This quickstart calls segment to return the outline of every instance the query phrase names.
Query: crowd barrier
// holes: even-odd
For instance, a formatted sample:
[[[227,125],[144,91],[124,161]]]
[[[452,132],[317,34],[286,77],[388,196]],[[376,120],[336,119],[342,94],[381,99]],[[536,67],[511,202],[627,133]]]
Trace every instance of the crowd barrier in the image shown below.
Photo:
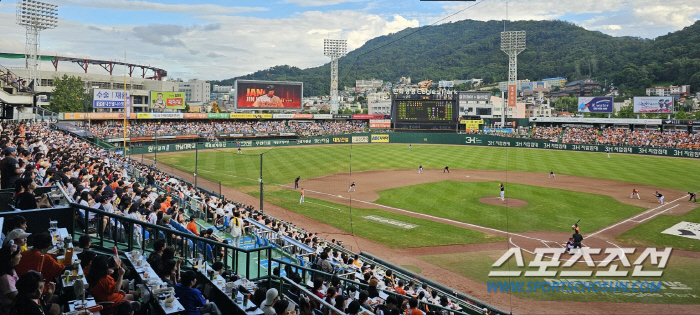
[[[212,149],[228,149],[279,146],[298,146],[324,144],[357,144],[380,143],[425,144],[470,145],[476,146],[529,148],[591,152],[603,152],[648,155],[693,158],[700,158],[700,151],[670,148],[634,147],[587,144],[571,144],[557,143],[541,140],[507,137],[492,135],[468,134],[415,133],[360,133],[354,134],[316,137],[299,139],[227,141],[172,144],[147,145],[130,147],[128,155],[173,152]]]

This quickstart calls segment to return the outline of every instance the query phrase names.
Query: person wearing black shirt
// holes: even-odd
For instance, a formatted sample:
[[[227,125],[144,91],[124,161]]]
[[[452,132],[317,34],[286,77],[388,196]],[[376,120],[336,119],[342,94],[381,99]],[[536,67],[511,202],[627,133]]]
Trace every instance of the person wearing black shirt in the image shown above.
[[[20,184],[24,191],[16,197],[16,207],[21,210],[37,209],[38,208],[35,195],[34,196],[34,191],[36,187],[33,180],[30,178],[25,178],[20,180]]]
[[[298,184],[300,179],[300,176],[298,176],[295,180],[295,189],[299,188]]]
[[[155,180],[154,173],[152,170],[146,177],[147,185],[151,186],[155,186]]]
[[[6,147],[3,151],[5,157],[0,163],[0,189],[15,188],[15,182],[19,179],[21,174],[21,170],[18,162],[16,158],[17,154],[15,147]]]
[[[162,255],[165,248],[166,247],[166,243],[164,239],[159,239],[154,242],[153,249],[155,250],[152,252],[147,260],[147,261],[153,270],[160,270],[162,259]]]
[[[581,248],[581,245],[583,238],[584,240],[583,236],[576,231],[572,236],[574,242],[573,246],[574,250],[576,248]]]

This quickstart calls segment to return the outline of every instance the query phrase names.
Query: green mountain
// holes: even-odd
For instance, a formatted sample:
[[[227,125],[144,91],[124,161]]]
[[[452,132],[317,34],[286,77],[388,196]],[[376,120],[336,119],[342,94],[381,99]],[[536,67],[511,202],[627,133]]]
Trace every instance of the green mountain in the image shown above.
[[[595,31],[590,31],[565,21],[518,21],[508,23],[508,30],[525,30],[527,34],[527,49],[518,56],[518,77],[533,80],[561,76],[571,80],[591,77],[602,82],[613,83],[623,89],[639,93],[654,83],[691,84],[694,91],[700,84],[700,21],[684,29],[652,40],[632,37],[614,37]],[[503,29],[502,21],[482,21],[465,20],[441,25],[406,29],[394,34],[374,38],[339,60],[339,86],[354,86],[355,80],[375,78],[396,83],[401,76],[411,77],[414,82],[430,79],[434,81],[482,78],[487,83],[507,80],[508,57],[500,50],[500,33]],[[303,69],[286,65],[274,67],[241,77],[212,82],[212,84],[232,85],[235,79],[248,79],[304,82],[305,95],[327,95],[330,88],[330,65],[326,64],[318,67]]]

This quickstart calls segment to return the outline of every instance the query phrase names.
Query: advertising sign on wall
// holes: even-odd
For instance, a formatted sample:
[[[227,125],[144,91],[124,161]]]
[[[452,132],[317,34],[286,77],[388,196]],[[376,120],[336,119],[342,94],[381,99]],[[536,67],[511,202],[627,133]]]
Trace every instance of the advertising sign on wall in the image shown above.
[[[185,99],[184,101],[185,94],[181,92],[169,92],[151,91],[150,96],[150,108],[157,110],[172,109],[185,109]]]
[[[464,120],[460,121],[460,123],[465,125],[466,130],[478,130],[480,125],[484,124],[484,121],[482,120]]]
[[[634,113],[673,113],[673,97],[634,97]]]
[[[374,143],[388,143],[390,138],[391,137],[387,134],[372,134],[371,137],[371,142]]]
[[[93,108],[124,108],[124,101],[126,97],[126,103],[129,108],[131,105],[131,98],[129,92],[121,90],[97,89],[93,89]]]
[[[613,113],[613,97],[578,97],[578,112],[595,113]]]
[[[236,80],[235,85],[236,97],[235,102],[237,109],[296,109],[300,110],[302,108],[303,88],[303,83],[299,82],[260,81],[241,80]]]

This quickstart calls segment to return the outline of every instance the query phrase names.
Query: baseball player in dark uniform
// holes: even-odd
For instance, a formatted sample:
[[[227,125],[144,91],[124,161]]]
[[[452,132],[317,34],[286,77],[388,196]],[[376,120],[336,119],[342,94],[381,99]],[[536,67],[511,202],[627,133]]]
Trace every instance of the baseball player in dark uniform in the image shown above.
[[[448,172],[446,173],[450,173],[449,168],[449,166],[445,166],[444,171],[443,169],[443,173]]]
[[[501,183],[499,187],[500,187],[500,197],[502,201],[506,200],[504,198],[504,185]]]
[[[696,194],[692,192],[688,192],[688,193],[690,196],[690,197],[689,201],[693,201],[697,202],[696,198]]]
[[[555,180],[555,175],[552,169],[549,174],[549,178],[554,178]]]
[[[349,189],[348,190],[349,193],[352,189],[352,191],[356,191],[355,188],[355,184],[353,181],[350,185]]]
[[[659,202],[662,206],[664,202],[664,200],[663,202],[664,198],[664,195],[659,193],[657,190],[654,194],[658,199],[658,204]]]
[[[298,176],[295,180],[294,182],[295,186],[294,188],[296,189],[300,187],[299,186],[298,184],[300,179],[300,176]]]
[[[421,163],[419,166],[419,174],[422,174],[423,172],[423,168]]]
[[[572,236],[574,242],[573,247],[573,249],[579,248],[580,250],[582,241],[584,239],[582,235],[576,231]]]

